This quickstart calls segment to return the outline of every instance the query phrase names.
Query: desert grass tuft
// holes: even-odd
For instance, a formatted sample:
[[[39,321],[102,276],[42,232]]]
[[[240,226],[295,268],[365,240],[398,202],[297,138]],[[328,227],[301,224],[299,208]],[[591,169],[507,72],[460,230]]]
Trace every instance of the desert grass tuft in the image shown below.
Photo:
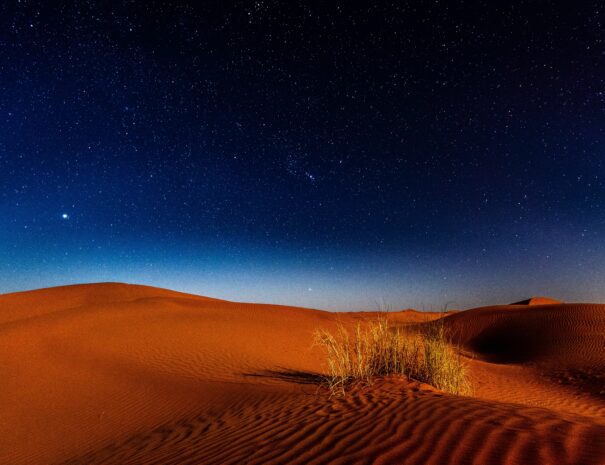
[[[460,354],[459,348],[452,343],[441,321],[427,323],[422,331],[412,331],[391,326],[386,314],[380,312],[375,320],[365,323],[357,323],[351,335],[342,323],[338,325],[335,333],[322,329],[315,331],[315,343],[324,349],[326,356],[326,365],[325,384],[333,394],[343,394],[348,386],[357,382],[371,384],[374,377],[396,374],[404,375],[411,379],[424,382],[444,391],[465,396],[470,393],[467,369]]]
[[[442,319],[429,323],[422,333],[423,359],[421,365],[423,373],[417,379],[446,392],[461,395],[470,395],[472,391],[467,366],[463,361],[459,345],[455,344],[447,332]]]

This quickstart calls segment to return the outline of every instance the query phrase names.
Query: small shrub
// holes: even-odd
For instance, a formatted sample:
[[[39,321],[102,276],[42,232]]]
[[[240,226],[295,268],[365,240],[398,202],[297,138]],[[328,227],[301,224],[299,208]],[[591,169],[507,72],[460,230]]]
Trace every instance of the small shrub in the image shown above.
[[[446,392],[461,395],[468,395],[472,392],[468,374],[468,369],[461,356],[460,347],[454,344],[447,332],[442,320],[430,323],[422,334],[423,355],[422,366],[424,376],[416,378]]]
[[[431,385],[446,392],[463,395],[470,393],[467,370],[457,347],[453,346],[441,321],[427,324],[424,331],[414,332],[391,326],[386,315],[379,313],[376,320],[365,324],[357,323],[352,336],[343,324],[338,324],[335,334],[325,330],[316,330],[315,335],[315,343],[323,348],[326,354],[327,373],[324,378],[327,386],[333,394],[343,394],[347,386],[356,382],[371,384],[373,377],[400,374]]]

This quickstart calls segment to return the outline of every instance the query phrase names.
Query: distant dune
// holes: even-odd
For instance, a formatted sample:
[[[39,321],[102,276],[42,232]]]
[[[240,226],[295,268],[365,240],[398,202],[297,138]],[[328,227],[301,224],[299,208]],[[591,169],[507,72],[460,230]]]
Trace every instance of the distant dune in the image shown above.
[[[537,296],[539,297],[534,297],[511,304],[512,305],[531,305],[529,306],[538,305],[562,304],[562,302],[551,298],[545,297],[541,297]]]
[[[443,321],[467,355],[474,389],[473,397],[457,397],[400,377],[383,378],[370,387],[354,387],[343,397],[330,397],[315,382],[324,368],[321,350],[312,344],[315,328],[334,329],[338,321],[347,325],[375,316],[371,313],[336,313],[282,306],[235,303],[143,286],[106,283],[63,287],[0,295],[0,464],[358,464],[605,464],[605,304],[562,304],[547,298],[537,298],[513,305],[486,307],[448,314]],[[389,314],[393,322],[403,325],[430,325],[439,315],[408,310]]]

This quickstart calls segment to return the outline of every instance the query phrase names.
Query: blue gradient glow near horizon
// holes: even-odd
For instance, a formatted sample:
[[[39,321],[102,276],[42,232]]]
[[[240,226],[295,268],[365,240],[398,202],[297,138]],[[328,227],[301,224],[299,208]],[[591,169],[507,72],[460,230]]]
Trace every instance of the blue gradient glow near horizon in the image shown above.
[[[44,248],[31,247],[37,240],[34,235],[12,249],[6,247],[9,241],[3,241],[0,258],[0,290],[7,292],[74,283],[112,281],[145,284],[235,301],[274,303],[335,310],[370,310],[386,303],[394,309],[413,307],[419,309],[465,308],[519,300],[530,295],[549,295],[569,301],[605,301],[602,284],[605,273],[595,273],[602,259],[603,247],[596,241],[592,245],[582,240],[582,245],[590,250],[585,259],[579,260],[576,245],[570,243],[571,238],[560,237],[560,246],[540,251],[525,249],[513,253],[505,248],[494,248],[492,253],[481,252],[473,255],[469,250],[442,250],[439,258],[427,253],[406,253],[405,249],[349,254],[326,250],[304,251],[256,250],[249,246],[227,248],[216,244],[183,244],[160,241],[145,242],[133,240],[120,246],[96,241],[99,245],[90,247],[71,238],[64,241],[60,239]]]

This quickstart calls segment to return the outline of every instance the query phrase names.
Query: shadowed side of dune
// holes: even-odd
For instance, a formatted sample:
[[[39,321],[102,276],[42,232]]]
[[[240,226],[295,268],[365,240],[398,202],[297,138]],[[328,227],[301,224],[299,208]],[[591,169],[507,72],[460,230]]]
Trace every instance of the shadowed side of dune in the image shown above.
[[[605,305],[593,304],[552,304],[527,307],[507,306],[487,307],[470,310],[447,317],[444,321],[453,336],[460,344],[480,357],[499,363],[513,363],[536,362],[561,366],[605,366],[605,340],[602,336],[605,332]]]

